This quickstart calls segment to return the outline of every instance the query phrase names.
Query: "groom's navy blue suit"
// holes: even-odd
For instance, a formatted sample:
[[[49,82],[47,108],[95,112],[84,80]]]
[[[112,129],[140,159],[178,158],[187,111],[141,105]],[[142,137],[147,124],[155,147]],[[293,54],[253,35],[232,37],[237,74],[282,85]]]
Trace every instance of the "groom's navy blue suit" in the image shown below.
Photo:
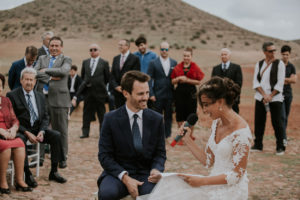
[[[149,183],[147,179],[152,169],[156,169],[163,172],[166,159],[164,128],[163,119],[162,115],[150,109],[143,109],[142,121],[143,125],[142,130],[142,136],[143,152],[139,155],[134,148],[133,138],[128,114],[125,105],[118,109],[107,113],[104,117],[103,124],[101,130],[99,144],[99,151],[98,158],[104,170],[98,180],[99,192],[99,199],[119,199],[129,194],[125,185],[120,180],[118,176],[122,171],[127,171],[129,176],[144,183],[143,185],[138,187],[140,195],[150,193],[155,184]]]

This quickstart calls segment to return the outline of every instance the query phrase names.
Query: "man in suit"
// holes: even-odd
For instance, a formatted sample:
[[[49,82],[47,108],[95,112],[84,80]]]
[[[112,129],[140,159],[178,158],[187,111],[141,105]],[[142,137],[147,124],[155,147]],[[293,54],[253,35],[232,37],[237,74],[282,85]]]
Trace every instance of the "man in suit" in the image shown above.
[[[222,49],[221,50],[221,59],[222,63],[214,67],[212,71],[212,76],[226,77],[232,80],[242,88],[242,84],[243,80],[242,71],[240,65],[235,64],[230,61],[231,56],[231,52],[228,48],[224,48]],[[232,107],[233,110],[237,113],[239,113],[239,109],[240,97],[238,97],[238,98]]]
[[[82,64],[82,68],[84,68],[85,73],[84,80],[81,85],[75,96],[74,96],[72,100],[72,104],[76,106],[76,99],[81,95],[83,91],[85,91],[84,108],[83,113],[83,117],[82,136],[79,138],[85,138],[89,137],[90,128],[90,124],[93,120],[96,112],[98,117],[99,123],[99,131],[102,124],[103,118],[105,111],[105,102],[108,96],[106,86],[109,80],[109,65],[107,61],[99,57],[100,51],[100,47],[96,44],[92,44],[89,48],[91,58],[84,60]]]
[[[123,93],[126,98],[126,104],[119,108],[106,114],[103,123],[100,134],[98,158],[104,170],[98,180],[99,191],[98,194],[100,200],[109,200],[120,199],[129,194],[133,197],[150,193],[155,185],[159,180],[161,176],[160,172],[163,172],[166,159],[164,128],[163,119],[162,115],[150,109],[147,109],[147,103],[149,96],[149,89],[148,82],[151,78],[147,75],[138,71],[131,71],[124,74],[121,83]]]
[[[72,100],[79,88],[82,82],[82,81],[81,77],[77,74],[77,69],[78,69],[76,65],[72,65],[71,68],[68,79],[68,86],[70,94],[70,96],[71,100]],[[76,104],[74,107],[73,105],[71,106],[69,114],[71,115],[74,110],[83,99],[83,95],[80,95],[76,100]]]
[[[22,70],[26,67],[33,67],[33,65],[37,57],[37,48],[34,46],[27,46],[25,52],[25,57],[17,61],[13,62],[8,74],[8,84],[10,89],[12,90],[18,87],[21,87],[20,80],[20,75]]]
[[[62,145],[60,137],[60,133],[56,131],[48,129],[49,118],[47,111],[47,107],[45,103],[45,98],[43,94],[33,90],[36,82],[36,71],[32,68],[25,68],[21,73],[21,83],[22,87],[17,88],[7,94],[7,96],[10,100],[12,104],[15,113],[20,123],[18,136],[22,139],[25,145],[28,139],[32,143],[45,143],[50,144],[51,148],[51,170],[49,175],[49,179],[61,183],[65,183],[67,180],[58,173],[57,168],[59,161],[63,160],[64,156],[62,150]],[[36,187],[37,184],[32,175],[29,169],[28,164],[28,159],[26,155],[24,168],[25,176],[25,182],[31,187]]]
[[[138,57],[129,52],[130,44],[130,43],[127,39],[123,39],[119,41],[119,49],[121,53],[120,55],[114,57],[113,61],[112,68],[109,85],[111,91],[112,91],[115,98],[115,104],[116,108],[122,107],[121,106],[125,104],[125,99],[122,93],[122,90],[120,84],[122,76],[127,72],[131,70],[136,70],[140,71],[140,62]]]
[[[153,109],[160,113],[164,113],[165,127],[165,134],[166,138],[171,137],[172,115],[173,90],[174,89],[170,77],[173,70],[177,63],[176,61],[169,57],[169,44],[166,42],[162,42],[160,46],[160,57],[153,60],[149,63],[148,74],[151,78],[149,83],[150,93],[150,100],[154,102]]]
[[[48,55],[50,54],[49,49],[49,42],[50,40],[54,35],[52,31],[48,31],[44,33],[41,38],[42,39],[42,43],[43,43],[41,48],[38,49],[38,52],[37,61],[38,59],[41,55]]]
[[[55,36],[50,39],[49,43],[49,47],[50,55],[44,55],[40,57],[36,64],[35,68],[38,72],[37,77],[38,82],[36,87],[38,91],[43,91],[48,97],[48,101],[51,123],[53,129],[58,131],[62,134],[61,138],[63,146],[63,150],[65,158],[67,158],[68,150],[68,112],[70,105],[70,96],[68,86],[67,84],[68,80],[68,76],[71,66],[72,60],[62,54],[63,44],[63,40],[59,37]],[[59,168],[64,168],[67,166],[66,161],[59,162]]]

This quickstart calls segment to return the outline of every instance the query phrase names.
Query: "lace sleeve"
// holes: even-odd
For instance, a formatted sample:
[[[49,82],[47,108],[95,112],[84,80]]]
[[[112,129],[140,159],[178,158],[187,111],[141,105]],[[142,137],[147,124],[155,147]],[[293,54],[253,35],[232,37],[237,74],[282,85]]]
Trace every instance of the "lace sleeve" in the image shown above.
[[[205,167],[207,168],[211,168],[209,167],[213,166],[214,162],[214,155],[212,151],[209,146],[208,144],[205,149],[206,159],[206,163]]]
[[[233,150],[232,162],[234,167],[233,170],[226,173],[226,180],[228,185],[233,185],[238,183],[241,178],[242,178],[246,171],[247,164],[248,158],[251,142],[251,138],[249,137],[248,136],[247,132],[241,132],[239,133],[234,135],[232,140]]]

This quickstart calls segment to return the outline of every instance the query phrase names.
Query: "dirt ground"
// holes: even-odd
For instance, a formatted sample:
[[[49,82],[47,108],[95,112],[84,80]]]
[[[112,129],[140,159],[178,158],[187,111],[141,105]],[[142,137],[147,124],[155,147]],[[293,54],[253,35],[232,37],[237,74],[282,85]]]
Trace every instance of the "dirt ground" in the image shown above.
[[[300,128],[300,118],[299,114],[300,108],[300,87],[298,83],[293,87],[294,97],[287,130],[288,140],[288,147],[284,156],[275,156],[275,139],[273,130],[270,121],[270,115],[268,114],[267,123],[264,140],[264,151],[260,153],[251,153],[248,164],[249,190],[249,200],[287,199],[300,199]],[[73,200],[92,200],[97,189],[96,181],[102,169],[97,158],[99,133],[97,121],[92,124],[91,133],[89,139],[78,139],[81,134],[82,116],[82,104],[73,114],[69,123],[69,149],[68,168],[60,170],[60,173],[68,179],[68,183],[62,184],[47,181],[50,168],[50,160],[46,159],[43,167],[41,168],[40,175],[37,179],[39,186],[30,193],[23,193],[11,188],[12,192],[10,195],[0,195],[0,200],[58,200],[62,199]],[[178,172],[208,175],[209,171],[202,166],[191,154],[185,146],[177,146],[173,149],[169,144],[172,139],[169,139],[166,146],[167,152],[166,172]],[[253,132],[254,112],[254,103],[252,86],[253,68],[248,57],[244,54],[240,56],[240,63],[246,63],[243,67],[244,81],[241,99],[240,109],[240,113],[247,121]],[[200,111],[199,113],[200,119],[197,124],[195,130],[196,140],[199,145],[204,145],[210,134],[210,128],[211,120]],[[7,72],[7,68],[2,67],[7,63],[11,63],[12,59],[13,49],[7,49],[5,44],[0,46],[0,54],[6,59],[0,59],[1,68],[0,72]],[[214,62],[219,62],[210,58],[208,63],[201,61],[203,66],[209,66]],[[75,59],[77,63],[84,57],[88,57],[87,52]],[[173,124],[173,138],[176,133],[177,126],[174,119]],[[209,67],[204,69],[209,78],[210,71]],[[253,52],[254,58],[259,56],[258,52]],[[209,55],[215,54],[211,52],[206,52]],[[180,55],[180,52],[175,52],[176,54]]]

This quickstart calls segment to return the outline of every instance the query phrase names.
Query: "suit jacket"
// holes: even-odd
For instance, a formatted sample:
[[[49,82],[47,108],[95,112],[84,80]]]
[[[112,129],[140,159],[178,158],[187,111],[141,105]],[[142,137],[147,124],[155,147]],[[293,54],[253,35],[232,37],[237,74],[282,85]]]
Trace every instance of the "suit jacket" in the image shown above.
[[[125,105],[117,109],[108,113],[104,117],[104,119],[100,134],[98,158],[104,171],[100,177],[99,182],[105,175],[109,174],[117,178],[122,171],[126,171],[130,174],[149,174],[152,169],[156,169],[162,172],[164,170],[164,166],[166,159],[164,128],[163,119],[162,115],[150,109],[143,109],[143,134],[142,139],[143,147],[143,151],[142,155],[138,155],[135,150],[133,142],[133,138],[128,115]]]
[[[149,65],[147,74],[152,78],[149,82],[150,96],[154,96],[158,99],[172,99],[173,95],[173,86],[171,82],[171,75],[174,68],[177,64],[178,63],[174,60],[170,58],[170,69],[167,77],[165,73],[159,57],[150,62]]]
[[[22,70],[26,67],[25,64],[24,58],[21,59],[17,61],[13,62],[8,74],[8,84],[10,89],[12,90],[16,88],[21,86],[20,81],[20,75]]]
[[[115,56],[113,60],[112,69],[109,83],[110,91],[117,92],[115,89],[117,86],[120,86],[121,79],[123,75],[127,72],[132,70],[136,70],[140,71],[140,62],[138,57],[131,53],[130,53],[127,58],[122,68],[122,70],[120,70],[120,61],[121,55]]]
[[[96,68],[94,72],[93,76],[91,76],[91,70],[90,66],[91,58],[84,60],[82,64],[82,69],[84,69],[84,79],[79,88],[76,94],[77,97],[82,94],[82,92],[86,91],[85,94],[85,98],[94,97],[98,99],[106,99],[108,96],[106,86],[109,81],[109,65],[107,61],[101,58],[99,58]]]
[[[58,108],[66,107],[70,107],[70,96],[67,81],[68,83],[68,77],[72,62],[70,58],[60,54],[56,59],[54,64],[53,64],[52,68],[48,68],[50,60],[50,55],[41,55],[34,68],[38,71],[37,78],[38,82],[36,87],[37,91],[41,92],[45,83],[49,82],[48,99],[49,105],[52,107],[60,107]],[[62,78],[59,80],[50,80],[51,76]],[[46,68],[46,72],[40,72],[39,70],[43,69]]]
[[[37,61],[39,57],[43,55],[47,55],[47,53],[43,47],[42,45],[42,47],[38,49],[37,59]]]
[[[222,64],[220,64],[214,67],[212,71],[212,76],[226,77],[232,80],[241,87],[242,87],[243,78],[242,73],[241,66],[234,63],[230,62],[230,64],[228,68],[224,73],[222,69]]]
[[[37,135],[39,131],[46,130],[48,127],[49,122],[49,118],[45,101],[45,96],[41,93],[34,91],[38,113],[38,118],[35,122],[33,126],[31,126],[30,119],[30,112],[23,91],[22,87],[19,87],[8,93],[7,92],[7,96],[10,100],[12,104],[15,113],[19,121],[19,132],[23,133],[23,135],[25,131],[28,131],[36,135]]]
[[[82,80],[80,76],[78,74],[75,79],[74,86],[75,94],[77,92],[82,82]],[[68,79],[68,88],[70,91],[71,87],[71,77],[69,74]]]

